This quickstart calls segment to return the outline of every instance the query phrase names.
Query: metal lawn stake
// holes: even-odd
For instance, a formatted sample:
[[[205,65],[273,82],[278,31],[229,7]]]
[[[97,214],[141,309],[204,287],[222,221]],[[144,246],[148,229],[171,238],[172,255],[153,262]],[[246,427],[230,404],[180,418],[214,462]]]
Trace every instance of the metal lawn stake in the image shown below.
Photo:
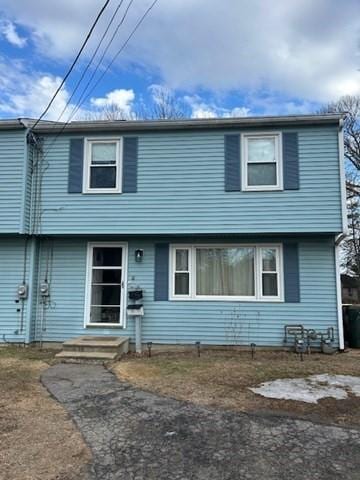
[[[152,357],[151,356],[152,342],[147,342],[148,353],[148,357]]]
[[[197,354],[199,358],[200,356],[200,347],[201,343],[202,342],[199,341],[195,342],[195,345],[197,349]]]
[[[255,345],[255,343],[251,343],[250,345],[251,349],[251,356],[253,360],[255,356],[256,343]]]

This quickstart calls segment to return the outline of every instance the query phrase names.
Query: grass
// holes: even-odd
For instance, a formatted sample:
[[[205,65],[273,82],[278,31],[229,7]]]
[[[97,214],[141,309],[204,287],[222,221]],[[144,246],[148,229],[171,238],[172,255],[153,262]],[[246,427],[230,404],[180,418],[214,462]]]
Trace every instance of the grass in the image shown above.
[[[90,460],[90,454],[81,436],[61,406],[53,400],[42,386],[39,380],[41,374],[53,361],[55,350],[41,350],[36,348],[10,347],[0,347],[0,479],[25,480],[51,479],[72,480],[84,478],[86,465]]]
[[[182,352],[162,353],[158,352],[150,358],[131,356],[115,365],[114,370],[119,378],[130,382],[142,388],[175,398],[205,405],[238,410],[251,413],[262,412],[299,416],[322,422],[355,425],[360,426],[360,398],[351,396],[346,400],[339,401],[331,398],[323,399],[317,405],[285,400],[274,400],[261,397],[251,392],[249,388],[265,381],[286,378],[302,377],[319,373],[342,374],[360,376],[360,351],[328,356],[321,354],[306,355],[302,363],[298,355],[288,352],[257,351],[253,360],[249,352],[226,349],[204,349],[199,359],[194,350],[186,350]]]

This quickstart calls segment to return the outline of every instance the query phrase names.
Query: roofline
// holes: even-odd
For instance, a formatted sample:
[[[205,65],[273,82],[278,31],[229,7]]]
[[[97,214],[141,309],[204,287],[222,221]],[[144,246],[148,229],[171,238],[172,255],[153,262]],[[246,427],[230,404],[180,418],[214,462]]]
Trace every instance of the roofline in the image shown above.
[[[0,130],[5,130],[24,129],[27,127],[26,126],[19,117],[18,119],[10,119],[0,120]]]
[[[343,115],[337,114],[328,114],[324,115],[304,115],[282,116],[254,117],[224,118],[198,119],[154,120],[141,120],[129,121],[125,120],[107,121],[75,121],[68,124],[65,131],[70,132],[107,131],[149,131],[176,130],[229,128],[252,127],[278,126],[320,124],[338,124],[342,121]],[[38,133],[50,133],[59,131],[64,127],[63,123],[51,123],[46,124],[42,123],[37,125],[35,129]]]
[[[343,114],[323,114],[321,115],[297,115],[281,116],[222,118],[200,119],[153,120],[141,120],[129,121],[125,120],[105,121],[75,121],[66,125],[66,132],[106,131],[136,131],[205,129],[252,127],[278,126],[305,125],[338,124],[342,122]],[[15,119],[13,120],[0,120],[0,129],[19,128],[31,128],[35,121],[30,119]],[[33,130],[39,133],[50,133],[57,132],[64,128],[64,122],[57,122],[41,121]]]

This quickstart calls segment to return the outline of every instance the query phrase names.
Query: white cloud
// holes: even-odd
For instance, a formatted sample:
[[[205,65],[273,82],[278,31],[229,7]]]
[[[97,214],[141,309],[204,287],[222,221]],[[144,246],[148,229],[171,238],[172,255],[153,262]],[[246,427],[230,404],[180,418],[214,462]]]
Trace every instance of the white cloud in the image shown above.
[[[100,109],[109,106],[114,106],[123,112],[125,116],[130,116],[133,108],[133,103],[135,99],[135,92],[131,89],[116,89],[109,92],[103,97],[91,98],[90,102],[92,106]]]
[[[159,2],[137,32],[119,59],[120,65],[141,65],[147,73],[154,73],[171,88],[193,91],[199,87],[215,92],[236,91],[253,97],[266,90],[269,95],[279,92],[289,98],[302,98],[307,101],[328,101],[345,94],[360,93],[359,50],[360,21],[358,0],[349,0],[342,2],[335,0],[293,0],[289,2],[276,2],[276,7],[271,8],[262,0],[228,0],[222,3],[215,0],[173,0],[169,2]],[[47,0],[37,0],[36,7],[26,0],[1,0],[2,8],[8,17],[31,30],[35,44],[44,55],[63,60],[72,58],[102,3],[100,0],[63,0],[55,6]],[[112,53],[119,45],[152,0],[140,0],[131,6],[127,20],[120,30]],[[95,46],[113,10],[109,9],[101,20],[90,45]]]
[[[5,37],[8,42],[17,47],[22,48],[26,45],[27,41],[27,39],[23,37],[20,36],[17,32],[16,27],[14,23],[8,20],[4,20],[0,22],[0,33]]]
[[[249,115],[250,109],[246,107],[237,107],[230,109],[225,108],[220,106],[213,102],[207,102],[202,99],[199,95],[195,95],[191,96],[185,96],[184,100],[189,106],[191,110],[191,118],[207,118],[226,117],[224,118],[233,117],[243,117]]]
[[[37,72],[29,72],[23,62],[16,61],[11,65],[7,64],[5,60],[0,57],[0,116],[15,117],[27,117],[38,118],[46,108],[50,100],[62,81],[60,77]],[[45,118],[51,120],[59,120],[64,121],[88,118],[91,119],[107,106],[115,106],[127,116],[131,117],[135,94],[133,90],[119,89],[108,92],[102,97],[92,98],[89,106],[78,109],[70,119],[75,107],[74,103],[67,104],[71,95],[65,85],[56,96]],[[66,106],[65,113],[61,116]]]
[[[0,112],[6,115],[13,116],[21,116],[38,117],[44,110],[61,82],[61,78],[47,74],[29,73],[23,63],[19,62],[15,62],[11,65],[7,64],[4,60],[0,58]],[[64,108],[69,98],[69,94],[66,88],[60,91],[46,116],[47,119],[57,119]]]

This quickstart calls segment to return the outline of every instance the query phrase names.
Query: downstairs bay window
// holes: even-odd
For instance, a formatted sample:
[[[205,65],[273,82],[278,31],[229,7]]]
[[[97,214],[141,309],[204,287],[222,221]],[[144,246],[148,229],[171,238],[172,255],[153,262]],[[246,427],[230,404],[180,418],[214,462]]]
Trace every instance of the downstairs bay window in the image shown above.
[[[282,258],[280,245],[172,245],[170,249],[170,298],[174,300],[221,300],[282,301]]]

